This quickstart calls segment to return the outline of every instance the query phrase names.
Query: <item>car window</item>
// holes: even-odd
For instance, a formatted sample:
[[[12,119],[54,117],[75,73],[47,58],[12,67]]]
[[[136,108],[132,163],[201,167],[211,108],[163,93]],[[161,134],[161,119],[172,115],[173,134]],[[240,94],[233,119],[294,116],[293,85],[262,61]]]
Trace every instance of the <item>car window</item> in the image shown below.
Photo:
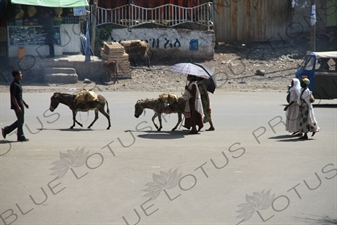
[[[315,68],[315,70],[332,71],[336,71],[336,65],[337,59],[324,58],[320,58],[319,60],[318,58]]]
[[[314,61],[314,57],[308,57],[307,61],[306,59],[307,63],[305,64],[305,68],[303,69],[308,70],[313,70]]]

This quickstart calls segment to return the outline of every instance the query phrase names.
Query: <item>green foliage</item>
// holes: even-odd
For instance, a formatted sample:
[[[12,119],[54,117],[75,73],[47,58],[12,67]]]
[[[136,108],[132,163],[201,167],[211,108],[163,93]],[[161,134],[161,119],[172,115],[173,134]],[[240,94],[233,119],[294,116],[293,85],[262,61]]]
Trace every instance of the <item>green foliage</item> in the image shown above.
[[[100,28],[96,27],[96,43],[100,44],[101,46],[105,40],[106,41],[110,38],[112,29],[112,26],[105,26]]]

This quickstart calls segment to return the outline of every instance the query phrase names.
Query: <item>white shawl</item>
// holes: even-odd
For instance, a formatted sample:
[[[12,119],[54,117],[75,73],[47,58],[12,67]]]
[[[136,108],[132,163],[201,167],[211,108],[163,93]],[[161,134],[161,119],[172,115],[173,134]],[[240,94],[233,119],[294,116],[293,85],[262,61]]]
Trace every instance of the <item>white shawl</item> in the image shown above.
[[[204,113],[202,104],[200,92],[197,84],[197,81],[194,81],[190,83],[188,87],[191,91],[192,90],[192,86],[195,85],[196,89],[195,104],[195,110],[203,117],[204,117]]]
[[[299,79],[295,78],[293,78],[292,81],[293,81],[293,85],[290,89],[290,102],[295,101],[296,103],[301,93],[301,88]]]

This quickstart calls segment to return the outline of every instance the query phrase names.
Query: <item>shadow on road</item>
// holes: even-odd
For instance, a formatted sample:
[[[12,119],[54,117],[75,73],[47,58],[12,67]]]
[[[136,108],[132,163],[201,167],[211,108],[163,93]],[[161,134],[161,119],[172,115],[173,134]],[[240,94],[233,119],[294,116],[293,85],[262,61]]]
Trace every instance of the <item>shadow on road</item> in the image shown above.
[[[281,139],[290,138],[294,138],[294,136],[290,135],[281,135],[277,136],[267,138],[269,139]]]
[[[337,104],[313,104],[313,107],[316,108],[337,108]]]
[[[300,139],[297,137],[298,138],[289,139],[277,140],[280,142],[297,142],[306,141],[310,141],[315,140],[309,137],[310,138],[306,140]]]
[[[316,108],[337,108],[337,104],[313,104],[313,107]],[[279,106],[285,106],[283,107],[287,106],[287,104],[283,104]]]
[[[297,219],[308,222],[313,225],[318,225],[316,224],[323,225],[332,225],[336,224],[337,225],[337,219],[331,219],[330,217],[326,216],[322,217],[316,216],[314,217],[320,217],[318,218],[308,218],[294,217]]]
[[[66,131],[76,132],[83,131],[94,131],[93,129],[83,128],[77,128],[69,129],[71,128],[56,129],[40,128],[38,129],[36,129],[41,131],[44,130],[51,130]],[[105,129],[95,129],[98,130],[107,130]]]
[[[145,134],[141,134],[137,135],[139,138],[154,139],[173,139],[184,138],[186,134],[187,135],[188,135],[188,131],[156,131],[146,132],[144,131]]]
[[[267,138],[269,139],[277,139],[279,143],[280,142],[291,142],[304,141],[315,140],[313,139],[309,137],[310,138],[306,140],[300,139],[299,140],[300,135],[294,135],[296,136],[288,135],[281,135],[277,136]]]
[[[6,144],[10,143],[19,142],[17,141],[3,140],[2,140],[0,140],[0,144]]]

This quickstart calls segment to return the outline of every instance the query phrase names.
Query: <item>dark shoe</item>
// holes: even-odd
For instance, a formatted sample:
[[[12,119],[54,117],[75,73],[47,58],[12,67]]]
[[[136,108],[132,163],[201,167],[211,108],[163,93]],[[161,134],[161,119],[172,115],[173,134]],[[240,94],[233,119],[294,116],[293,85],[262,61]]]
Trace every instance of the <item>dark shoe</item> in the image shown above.
[[[4,128],[0,128],[2,129],[2,135],[5,140],[6,138],[6,134]]]
[[[199,134],[197,130],[192,130],[188,133],[191,134]]]
[[[24,137],[24,138],[17,139],[19,140],[17,141],[24,142],[28,142],[30,140],[28,139]]]
[[[302,140],[308,140],[308,138],[307,134],[304,134],[303,136],[298,139]]]
[[[206,129],[206,131],[214,131],[216,129],[213,127],[208,128],[210,129]]]

